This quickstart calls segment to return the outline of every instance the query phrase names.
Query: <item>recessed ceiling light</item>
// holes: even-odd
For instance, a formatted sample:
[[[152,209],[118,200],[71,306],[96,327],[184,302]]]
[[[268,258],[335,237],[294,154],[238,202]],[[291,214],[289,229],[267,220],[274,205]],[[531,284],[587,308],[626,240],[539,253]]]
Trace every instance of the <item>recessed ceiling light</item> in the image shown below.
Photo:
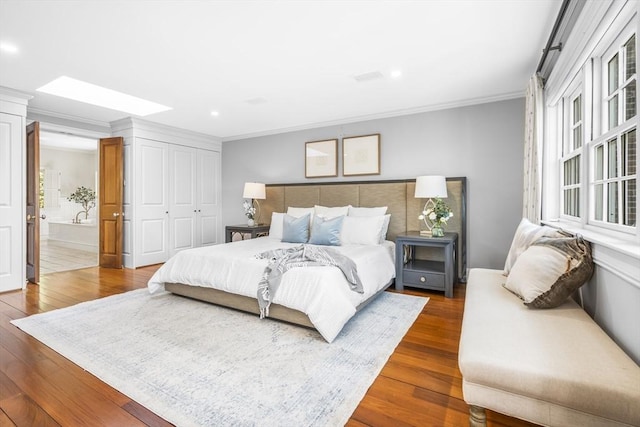
[[[12,44],[5,42],[0,42],[0,50],[4,52],[13,54],[18,52],[18,47]]]
[[[252,98],[245,101],[247,103],[253,105],[263,104],[267,102],[267,99],[266,99],[262,97],[255,97],[257,98]]]
[[[384,78],[384,75],[379,71],[371,71],[373,72],[369,72],[353,76],[353,77],[357,82],[361,83]]]
[[[400,70],[392,70],[390,74],[391,78],[398,78],[402,76],[402,71]]]
[[[219,116],[219,112],[217,111],[212,111],[211,114],[212,116],[217,117]]]
[[[43,86],[37,89],[37,91],[46,93],[82,102],[124,112],[140,116],[144,116],[172,109],[169,107],[126,94],[71,78],[66,76],[62,76]]]

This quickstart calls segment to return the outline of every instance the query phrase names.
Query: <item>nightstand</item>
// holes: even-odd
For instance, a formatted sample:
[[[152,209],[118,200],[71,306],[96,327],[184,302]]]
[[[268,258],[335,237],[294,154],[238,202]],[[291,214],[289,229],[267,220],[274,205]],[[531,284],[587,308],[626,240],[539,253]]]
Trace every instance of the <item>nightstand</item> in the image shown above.
[[[263,225],[247,226],[249,225],[240,225],[226,226],[225,229],[226,239],[226,243],[232,242],[233,238],[236,233],[240,233],[243,241],[246,235],[251,235],[247,239],[252,239],[257,237],[268,236],[269,233],[270,225],[261,224]]]
[[[416,231],[403,234],[396,236],[396,269],[395,290],[403,290],[405,286],[434,290],[444,291],[447,298],[453,297],[453,286],[457,278],[457,270],[456,247],[458,239],[458,233],[445,233],[444,237],[423,236]],[[442,257],[443,261],[437,260],[415,258],[416,252],[416,247],[431,247],[443,252]]]

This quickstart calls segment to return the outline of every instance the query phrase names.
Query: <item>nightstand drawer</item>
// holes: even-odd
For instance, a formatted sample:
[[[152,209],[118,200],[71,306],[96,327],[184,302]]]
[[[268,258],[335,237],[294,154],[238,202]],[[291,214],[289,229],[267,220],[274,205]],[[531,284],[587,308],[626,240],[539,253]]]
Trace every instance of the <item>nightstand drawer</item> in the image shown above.
[[[402,278],[404,283],[408,285],[414,285],[420,287],[427,286],[431,289],[436,289],[445,290],[445,278],[443,274],[404,270]]]

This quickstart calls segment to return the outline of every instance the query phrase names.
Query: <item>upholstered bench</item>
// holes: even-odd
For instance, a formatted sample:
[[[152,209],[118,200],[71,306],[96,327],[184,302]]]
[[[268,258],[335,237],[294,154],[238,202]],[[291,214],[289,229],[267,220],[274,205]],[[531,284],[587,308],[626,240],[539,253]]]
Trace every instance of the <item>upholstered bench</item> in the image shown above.
[[[486,418],[484,408],[546,426],[640,426],[640,367],[620,349],[577,303],[569,299],[558,307],[550,309],[530,309],[515,295],[504,288],[505,278],[501,270],[472,269],[468,277],[462,330],[459,352],[459,366],[462,373],[464,399],[470,406],[470,426],[486,426]]]

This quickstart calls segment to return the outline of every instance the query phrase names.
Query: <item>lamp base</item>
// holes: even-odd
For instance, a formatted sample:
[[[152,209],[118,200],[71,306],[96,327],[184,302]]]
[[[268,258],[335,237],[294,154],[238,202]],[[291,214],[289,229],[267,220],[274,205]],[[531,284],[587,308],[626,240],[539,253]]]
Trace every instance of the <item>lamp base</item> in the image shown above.
[[[431,230],[420,230],[420,235],[422,236],[426,236],[431,237],[432,235],[432,234]]]

